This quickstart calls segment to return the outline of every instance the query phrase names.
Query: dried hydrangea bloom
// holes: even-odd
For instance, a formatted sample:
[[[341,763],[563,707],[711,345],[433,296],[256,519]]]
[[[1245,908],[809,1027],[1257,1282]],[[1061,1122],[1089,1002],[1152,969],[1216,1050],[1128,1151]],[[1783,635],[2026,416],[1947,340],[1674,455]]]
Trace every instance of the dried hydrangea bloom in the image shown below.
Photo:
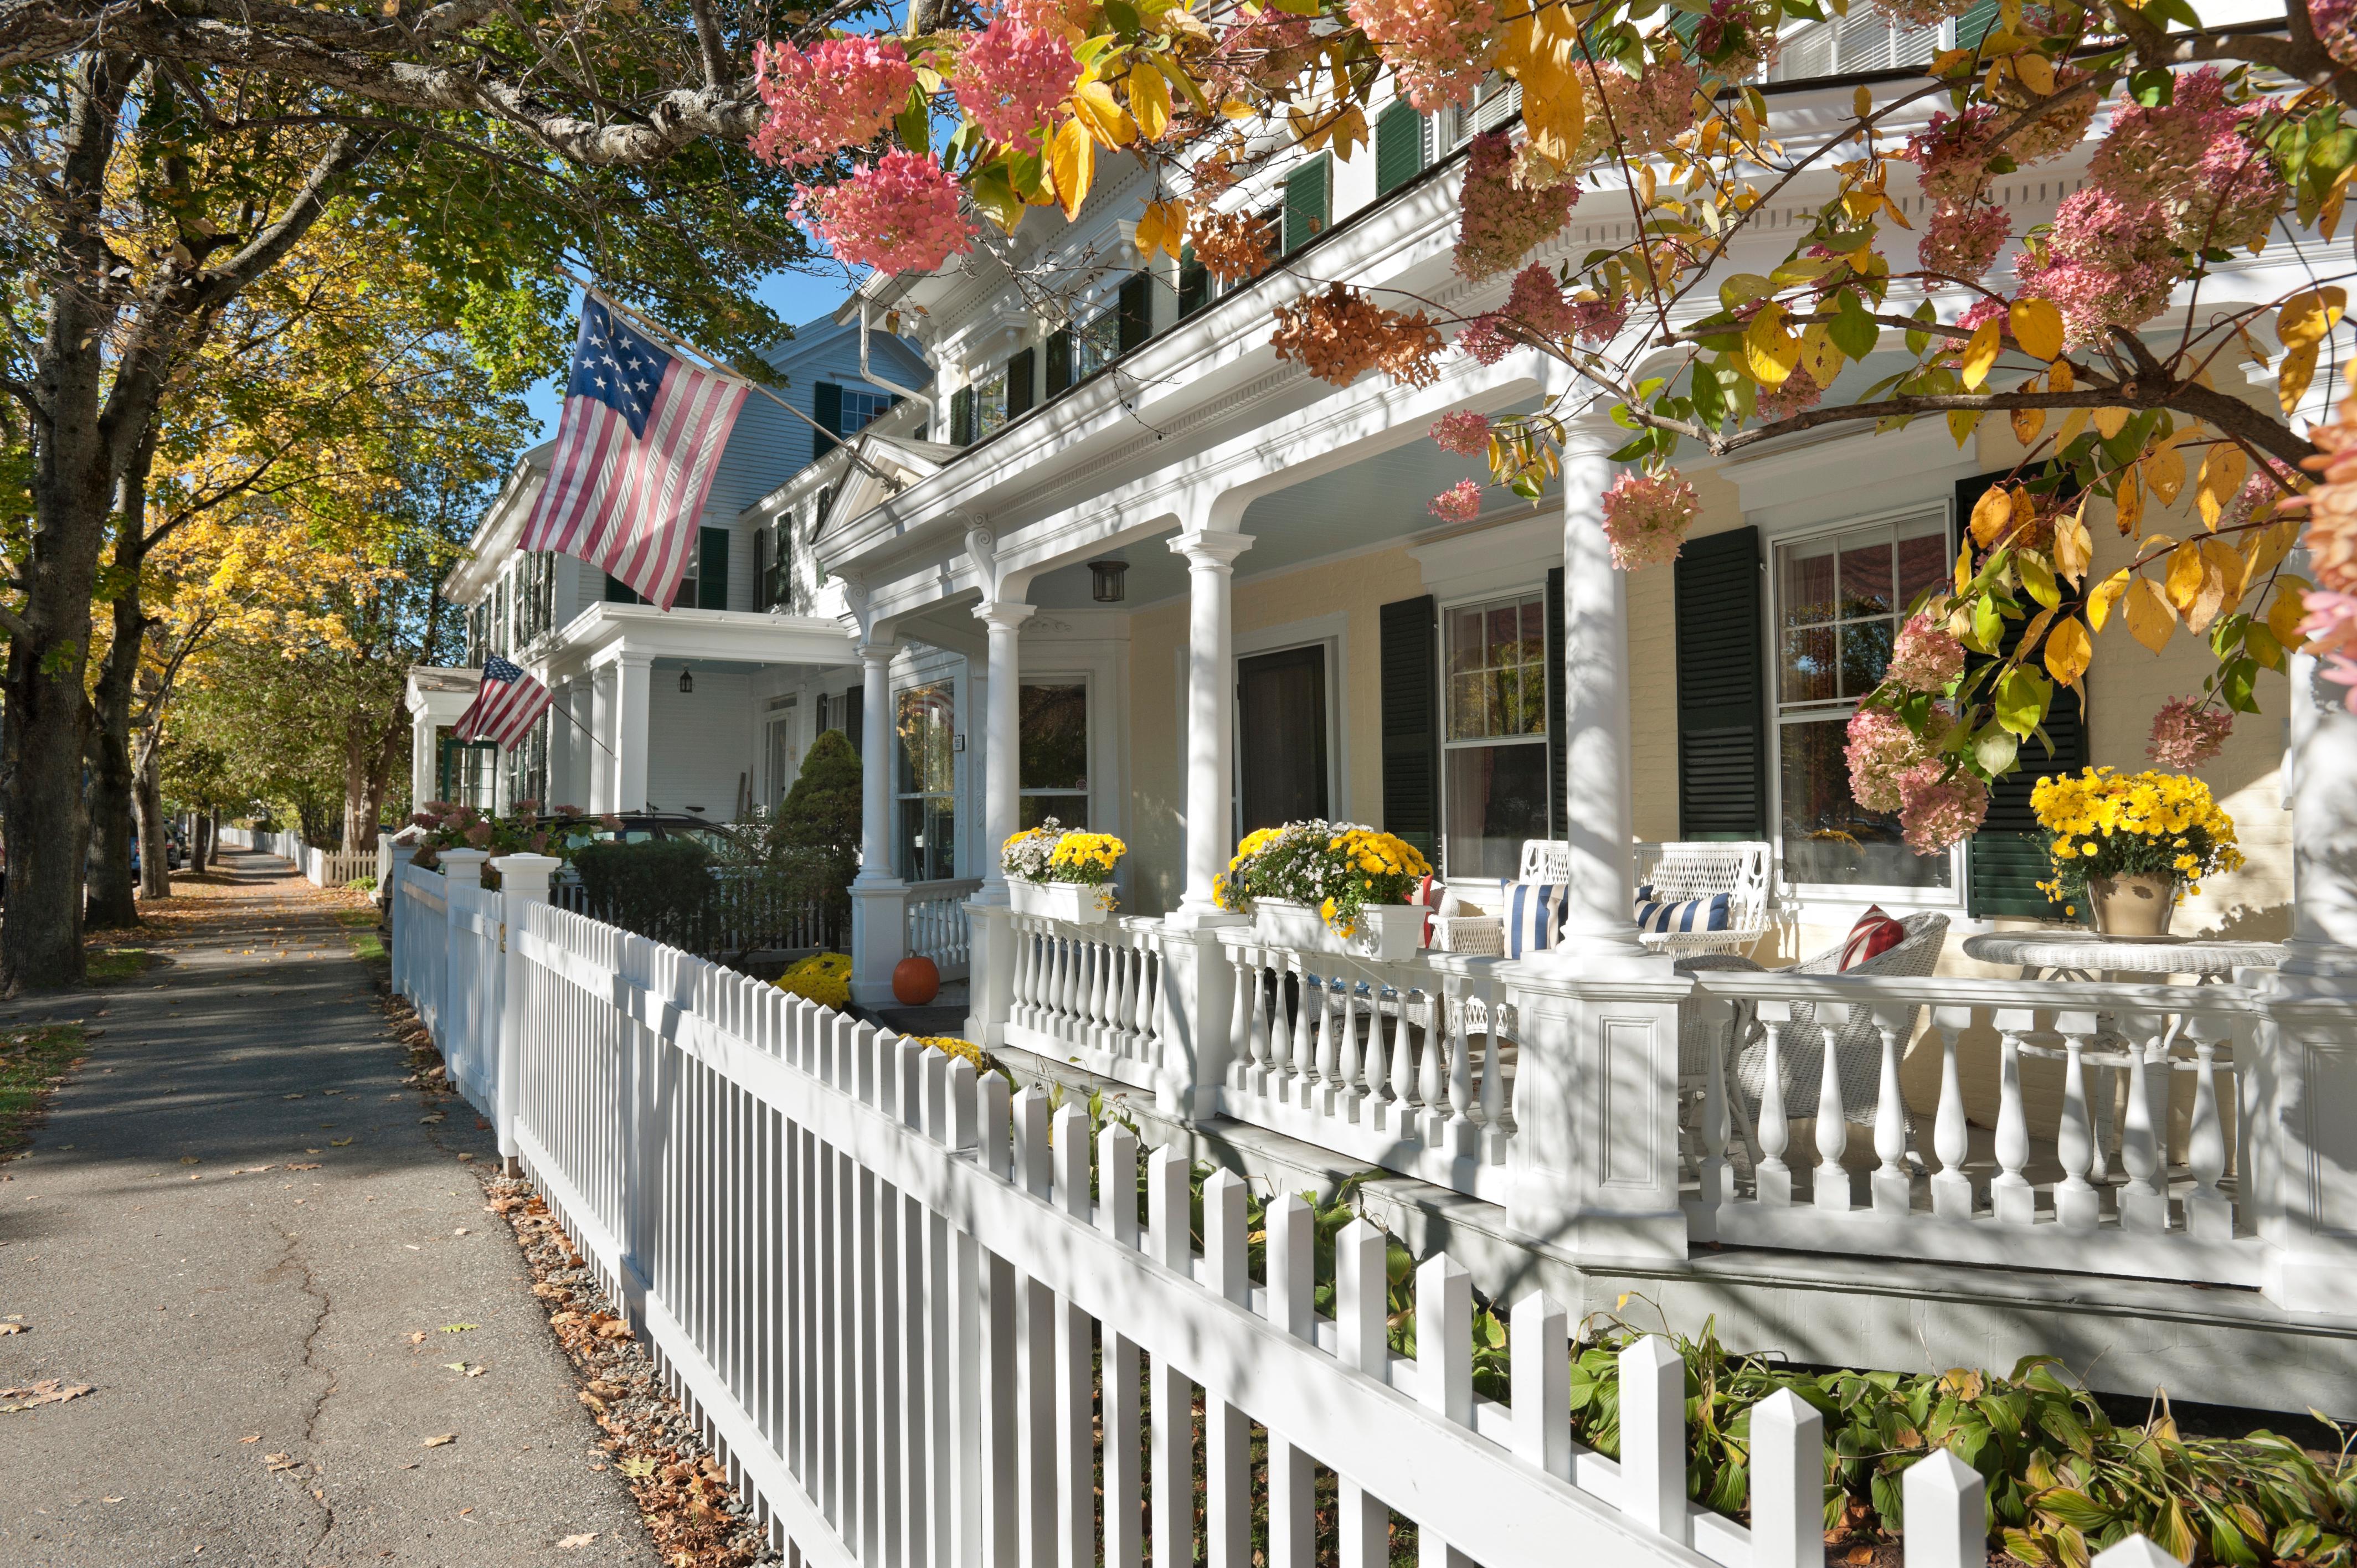
[[[805,51],[791,43],[755,45],[756,86],[767,113],[750,143],[754,154],[772,163],[803,166],[820,162],[845,147],[863,145],[879,134],[905,105],[917,79],[901,48],[871,37],[821,40]]]
[[[1898,779],[1901,833],[1907,844],[1921,855],[1943,854],[1975,832],[1986,818],[1989,799],[1986,786],[1978,778],[1961,772],[1947,777],[1944,764],[1935,759],[1919,763]]]
[[[2230,712],[2204,710],[2184,697],[2172,699],[2154,717],[2147,748],[2148,759],[2160,767],[2180,769],[2196,768],[2217,757],[2232,729],[2233,716]]]
[[[1491,0],[1350,0],[1347,11],[1393,71],[1401,89],[1416,111],[1426,113],[1448,104],[1469,104],[1495,52],[1498,13]]]
[[[1486,453],[1491,434],[1491,423],[1486,415],[1471,411],[1456,411],[1442,416],[1430,425],[1429,434],[1437,445],[1453,454],[1468,457]]]
[[[1927,613],[1920,612],[1910,618],[1898,631],[1884,678],[1917,693],[1943,693],[1963,676],[1964,658],[1962,643]]]
[[[1399,384],[1422,387],[1437,379],[1437,359],[1445,344],[1437,328],[1423,312],[1404,313],[1379,306],[1366,295],[1337,282],[1325,290],[1275,308],[1276,328],[1270,339],[1279,360],[1298,362],[1314,376],[1335,385],[1347,385],[1368,370],[1381,370]]]
[[[2076,349],[2098,340],[2109,327],[2135,327],[2160,313],[2177,282],[2186,274],[2186,264],[2171,247],[2160,213],[2152,205],[2129,205],[2102,187],[2091,186],[2067,198],[2058,209],[2052,231],[2042,245],[2020,255],[2014,266],[2024,295],[2047,299],[2059,308],[2064,318],[2066,345]]]
[[[1470,478],[1461,480],[1428,502],[1428,511],[1435,516],[1450,522],[1471,522],[1480,517],[1482,500],[1481,486]]]
[[[1515,266],[1531,250],[1561,231],[1580,194],[1576,184],[1527,188],[1513,184],[1514,157],[1506,134],[1493,131],[1474,138],[1468,158],[1455,259],[1458,272],[1469,279],[1486,278]]]
[[[1902,773],[1928,759],[1923,742],[1897,714],[1883,707],[1860,708],[1847,723],[1846,752],[1853,799],[1859,806],[1873,811],[1898,812],[1902,803],[1898,782]]]
[[[1964,282],[1977,282],[1986,274],[2010,232],[2010,216],[2003,207],[1976,202],[1941,202],[1931,217],[1918,243],[1918,263],[1923,271]]]
[[[960,211],[959,188],[952,177],[931,159],[897,150],[842,184],[824,188],[801,187],[797,199],[809,223],[837,257],[851,265],[867,265],[883,274],[933,270],[952,255],[972,251],[974,231]]]
[[[1031,26],[1004,15],[981,32],[968,36],[958,51],[952,75],[960,104],[987,135],[999,142],[1038,141],[1039,131],[1048,126],[1058,106],[1069,97],[1082,68],[1062,31]]]
[[[1686,532],[1700,510],[1695,488],[1673,467],[1649,473],[1624,472],[1606,489],[1601,499],[1602,524],[1616,568],[1631,571],[1675,560]]]

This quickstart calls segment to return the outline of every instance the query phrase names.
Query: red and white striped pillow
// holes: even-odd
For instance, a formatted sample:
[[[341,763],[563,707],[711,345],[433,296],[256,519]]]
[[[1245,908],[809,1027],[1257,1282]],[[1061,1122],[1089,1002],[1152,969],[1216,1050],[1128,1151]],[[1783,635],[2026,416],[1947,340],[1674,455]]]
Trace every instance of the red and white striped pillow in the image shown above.
[[[1869,908],[1853,926],[1845,943],[1839,966],[1842,971],[1848,971],[1897,946],[1906,936],[1904,925],[1876,905]]]

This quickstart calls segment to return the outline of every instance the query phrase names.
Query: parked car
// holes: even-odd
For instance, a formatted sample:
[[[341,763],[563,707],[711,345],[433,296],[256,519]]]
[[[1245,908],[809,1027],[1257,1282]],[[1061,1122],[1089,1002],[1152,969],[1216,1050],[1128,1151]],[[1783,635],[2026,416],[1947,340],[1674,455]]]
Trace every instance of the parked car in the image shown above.
[[[574,846],[591,842],[619,842],[627,843],[683,839],[699,843],[716,854],[727,848],[726,833],[715,824],[694,814],[652,811],[619,814],[618,830],[595,822],[575,836]]]

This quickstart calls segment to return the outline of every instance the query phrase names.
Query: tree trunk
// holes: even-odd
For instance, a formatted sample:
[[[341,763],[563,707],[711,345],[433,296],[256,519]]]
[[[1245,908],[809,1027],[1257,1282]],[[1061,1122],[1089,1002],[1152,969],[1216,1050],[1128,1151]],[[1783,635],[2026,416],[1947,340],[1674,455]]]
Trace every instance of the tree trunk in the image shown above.
[[[190,814],[188,832],[188,865],[192,874],[201,876],[208,870],[211,854],[209,813],[201,807]]]
[[[137,812],[141,861],[140,897],[148,899],[168,898],[172,894],[166,844],[166,819],[160,784],[160,747],[151,744],[141,746],[135,761],[133,800]]]
[[[132,733],[132,705],[147,626],[138,584],[145,552],[145,480],[153,452],[153,439],[141,442],[121,483],[113,575],[121,585],[112,607],[113,638],[95,686],[89,790],[94,865],[87,909],[87,923],[95,929],[131,927],[139,923],[132,862],[135,775]],[[144,872],[149,848],[141,836]]]

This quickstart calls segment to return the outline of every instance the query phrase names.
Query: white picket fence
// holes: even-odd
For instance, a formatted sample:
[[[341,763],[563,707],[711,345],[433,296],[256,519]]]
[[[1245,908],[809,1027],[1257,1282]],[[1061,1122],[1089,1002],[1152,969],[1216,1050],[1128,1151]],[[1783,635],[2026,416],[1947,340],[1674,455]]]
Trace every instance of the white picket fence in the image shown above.
[[[316,887],[341,887],[357,878],[380,875],[381,855],[378,850],[327,850],[307,844],[296,833],[225,826],[220,831],[220,842],[226,846],[253,850],[291,861]]]
[[[1340,1563],[1357,1568],[1391,1563],[1395,1519],[1415,1525],[1419,1563],[1504,1565],[1563,1562],[1737,1568],[1823,1568],[1821,1418],[1786,1393],[1754,1414],[1750,1528],[1687,1502],[1682,1362],[1665,1339],[1645,1338],[1623,1353],[1620,1463],[1571,1441],[1566,1311],[1536,1293],[1512,1306],[1512,1402],[1474,1394],[1469,1275],[1444,1254],[1416,1271],[1417,1358],[1387,1348],[1383,1232],[1357,1220],[1338,1240],[1333,1318],[1316,1313],[1312,1217],[1297,1197],[1265,1211],[1266,1284],[1248,1278],[1244,1187],[1231,1172],[1208,1178],[1200,1255],[1190,1241],[1189,1166],[1167,1147],[1142,1162],[1136,1135],[1028,1090],[731,972],[546,904],[511,858],[500,896],[405,865],[395,885],[394,977],[442,1043],[454,1079],[495,1127],[659,1360],[791,1562],[834,1565],[1128,1565],[1193,1562],[1198,1506],[1213,1568],[1244,1568],[1263,1522],[1270,1564],[1305,1568],[1317,1559],[1315,1494],[1324,1470],[1338,1487]],[[1985,1483],[1944,1452],[1905,1473],[1908,1557],[1915,1568],[1983,1568]],[[2096,1559],[2103,1568],[2153,1568],[2169,1562],[2139,1537]],[[1254,1429],[1267,1439],[1265,1483],[1254,1486]]]

